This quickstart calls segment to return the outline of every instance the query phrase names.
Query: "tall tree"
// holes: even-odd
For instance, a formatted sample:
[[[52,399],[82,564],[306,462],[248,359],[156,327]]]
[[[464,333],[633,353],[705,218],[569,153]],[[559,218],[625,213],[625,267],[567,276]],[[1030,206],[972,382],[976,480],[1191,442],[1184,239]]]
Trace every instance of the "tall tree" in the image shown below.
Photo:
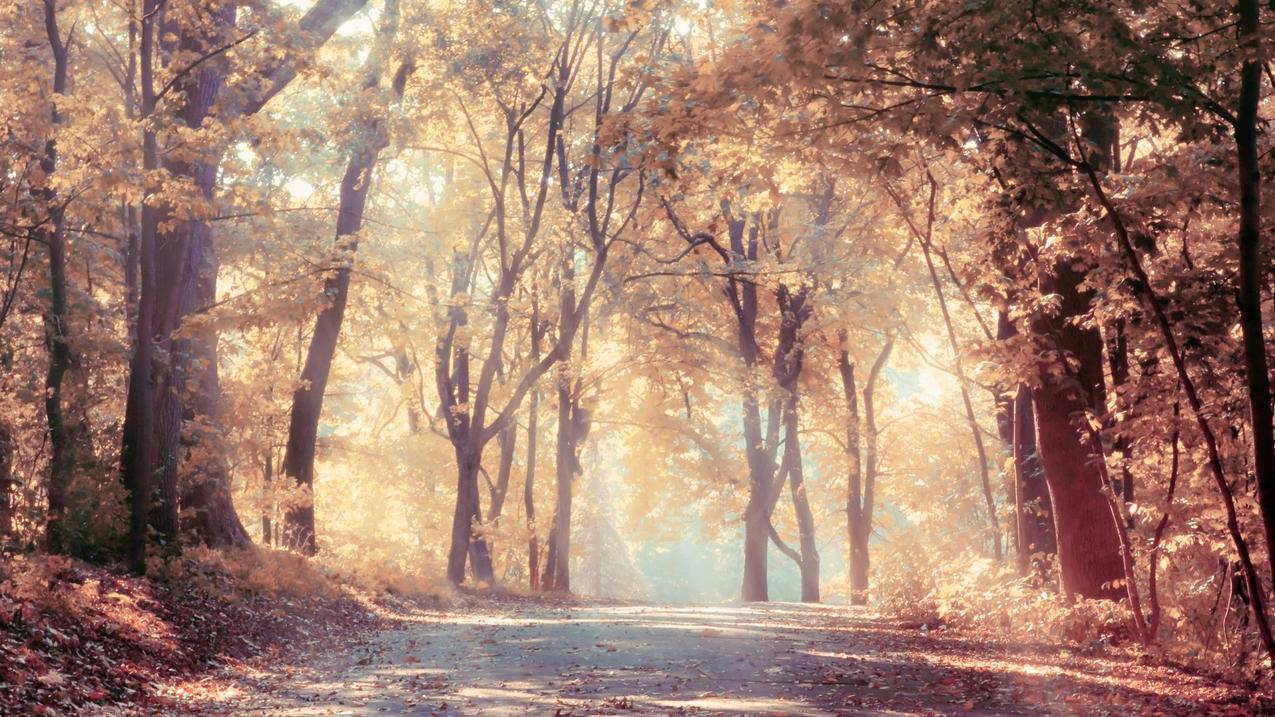
[[[44,317],[46,340],[49,357],[45,385],[45,414],[48,425],[51,456],[49,464],[47,541],[50,552],[63,552],[67,546],[63,534],[68,492],[75,467],[76,433],[69,424],[72,418],[67,415],[63,387],[65,376],[79,361],[72,347],[68,301],[66,221],[64,201],[51,186],[58,163],[56,138],[51,136],[46,140],[40,166],[46,185],[43,198],[48,205],[46,222],[41,234],[48,253],[50,306]],[[52,101],[50,131],[55,134],[62,123],[62,115],[57,105],[68,92],[69,51],[73,39],[70,33],[63,37],[58,22],[58,6],[56,0],[44,0],[44,18],[48,44],[53,56]]]
[[[851,604],[866,605],[868,600],[870,557],[869,547],[872,530],[876,483],[879,469],[878,430],[876,418],[875,388],[894,347],[893,336],[887,339],[871,365],[862,393],[864,416],[860,417],[857,386],[854,371],[854,363],[850,360],[847,333],[842,329],[839,338],[838,364],[847,412],[846,423],[846,450],[848,462],[846,517],[849,548],[848,560]]]
[[[347,130],[350,144],[345,170],[340,184],[335,243],[340,253],[335,269],[325,277],[323,288],[324,304],[317,317],[290,412],[288,438],[283,461],[283,472],[306,491],[307,497],[301,505],[291,507],[285,517],[284,533],[286,543],[306,554],[317,553],[317,538],[312,493],[316,444],[324,396],[348,300],[352,264],[376,165],[382,151],[390,143],[385,114],[393,107],[382,98],[385,69],[399,25],[398,0],[386,0],[373,48],[364,64],[362,84],[355,100],[358,107],[356,118]],[[401,99],[414,65],[409,58],[399,66],[390,83],[393,101]]]

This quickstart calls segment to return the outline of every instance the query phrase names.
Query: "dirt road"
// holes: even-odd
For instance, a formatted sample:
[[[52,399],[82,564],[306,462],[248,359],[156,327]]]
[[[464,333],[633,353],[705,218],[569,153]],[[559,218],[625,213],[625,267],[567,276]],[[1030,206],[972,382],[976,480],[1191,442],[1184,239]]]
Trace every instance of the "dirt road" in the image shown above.
[[[913,625],[902,626],[847,608],[775,604],[751,606],[614,606],[508,604],[405,615],[394,629],[378,632],[353,645],[316,645],[262,671],[243,671],[177,691],[191,707],[219,714],[286,715],[576,715],[759,714],[763,715],[1108,714],[1246,714],[1252,709],[1247,692],[1160,667],[1144,666],[1120,652],[1068,650],[1054,646],[1006,645]]]

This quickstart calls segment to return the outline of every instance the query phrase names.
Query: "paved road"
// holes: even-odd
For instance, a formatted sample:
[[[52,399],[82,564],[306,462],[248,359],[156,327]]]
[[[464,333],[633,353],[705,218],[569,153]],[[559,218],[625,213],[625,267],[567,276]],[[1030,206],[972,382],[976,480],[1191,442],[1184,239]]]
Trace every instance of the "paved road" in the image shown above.
[[[560,606],[505,604],[453,611],[409,614],[393,629],[371,635],[360,644],[298,652],[261,673],[238,673],[226,684],[200,692],[204,710],[218,714],[290,716],[351,715],[699,715],[915,715],[1138,714],[1153,708],[1160,714],[1194,714],[1201,703],[1174,701],[1191,691],[1216,704],[1236,697],[1228,693],[1209,693],[1203,681],[1159,668],[1140,667],[1122,656],[1084,655],[1048,646],[1003,645],[894,624],[848,608],[775,604],[752,606]]]

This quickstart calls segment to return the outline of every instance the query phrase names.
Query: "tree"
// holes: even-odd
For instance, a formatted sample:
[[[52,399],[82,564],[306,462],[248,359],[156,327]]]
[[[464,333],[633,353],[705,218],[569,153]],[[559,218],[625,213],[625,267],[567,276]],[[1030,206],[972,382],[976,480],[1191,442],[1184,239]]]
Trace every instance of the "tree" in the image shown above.
[[[315,450],[323,399],[348,299],[351,268],[375,167],[380,153],[390,142],[385,123],[381,85],[390,50],[399,24],[398,0],[388,0],[383,9],[375,44],[364,65],[362,86],[356,100],[360,103],[361,115],[348,131],[350,150],[340,188],[335,241],[343,255],[334,271],[325,278],[323,289],[325,303],[316,320],[298,387],[293,396],[287,445],[283,462],[284,473],[308,491],[313,486]],[[313,506],[312,501],[293,508],[287,513],[284,529],[286,542],[303,553],[314,554],[318,550]],[[391,88],[394,98],[401,98],[414,67],[411,59],[402,62],[392,78]]]

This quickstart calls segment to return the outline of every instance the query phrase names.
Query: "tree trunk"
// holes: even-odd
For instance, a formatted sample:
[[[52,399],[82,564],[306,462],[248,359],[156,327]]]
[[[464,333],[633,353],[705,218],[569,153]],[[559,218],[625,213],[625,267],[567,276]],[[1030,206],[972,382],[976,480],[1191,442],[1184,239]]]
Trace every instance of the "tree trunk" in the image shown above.
[[[273,498],[273,458],[268,447],[263,460],[263,485],[262,496],[263,502],[261,516],[262,544],[269,546],[274,545],[273,515],[276,510]]]
[[[864,517],[862,513],[863,483],[857,390],[854,372],[854,364],[850,362],[848,350],[848,333],[843,329],[838,332],[840,347],[838,361],[847,413],[846,421],[847,489],[846,508],[849,578],[849,600],[851,605],[866,605],[867,601],[869,561],[867,539],[868,531],[864,529]]]
[[[804,482],[800,449],[798,403],[795,394],[790,400],[785,419],[785,451],[791,451],[788,475],[800,538],[800,557],[801,601],[811,603],[820,603],[820,563],[815,536],[814,519]]]
[[[1110,425],[1116,429],[1111,451],[1120,455],[1120,481],[1118,487],[1119,493],[1127,504],[1134,500],[1134,481],[1131,469],[1131,445],[1121,426],[1126,419],[1120,415],[1130,403],[1125,394],[1130,389],[1126,387],[1130,376],[1127,340],[1125,333],[1125,323],[1123,319],[1117,319],[1113,324],[1105,343],[1115,405],[1115,415],[1111,416]]]
[[[1038,451],[1048,487],[1053,512],[1062,586],[1068,597],[1119,599],[1126,593],[1119,585],[1125,579],[1119,540],[1096,464],[1104,459],[1100,452],[1095,456],[1092,443],[1082,433],[1087,410],[1101,411],[1103,404],[1102,338],[1096,329],[1077,326],[1073,320],[1086,313],[1092,294],[1079,289],[1084,275],[1072,267],[1069,260],[1061,260],[1055,266],[1055,276],[1041,280],[1040,293],[1061,295],[1061,306],[1058,316],[1037,317],[1033,329],[1042,345],[1039,372],[1040,385],[1033,389]]]
[[[576,477],[578,461],[576,447],[573,415],[577,409],[575,398],[572,394],[570,377],[564,362],[558,381],[558,419],[556,465],[556,496],[554,517],[550,535],[549,556],[549,565],[544,578],[547,590],[570,592],[570,529],[573,494],[573,483]]]
[[[47,206],[48,220],[42,234],[48,249],[49,268],[50,306],[44,317],[46,345],[49,357],[45,386],[45,407],[51,453],[47,488],[48,512],[46,536],[49,551],[57,554],[66,550],[62,524],[67,507],[67,494],[73,473],[75,448],[67,417],[64,412],[63,378],[76,362],[70,343],[67,291],[65,214],[54,191],[49,185],[57,168],[57,152],[54,138],[50,137],[45,144],[45,151],[40,163],[46,185],[41,195]],[[68,48],[60,34],[57,22],[56,0],[45,0],[44,10],[47,38],[54,58],[53,93],[59,97],[65,95],[67,87]],[[51,132],[61,124],[61,116],[55,106],[51,111]]]
[[[304,489],[303,504],[289,507],[284,520],[285,538],[289,546],[311,556],[318,551],[313,499],[314,467],[318,427],[327,386],[348,299],[351,268],[375,166],[381,152],[389,143],[383,119],[374,108],[363,107],[363,116],[356,121],[355,139],[340,186],[335,242],[338,248],[351,254],[325,280],[323,293],[327,303],[317,317],[298,387],[294,393],[283,465],[284,474]],[[386,6],[374,47],[366,60],[360,101],[368,100],[371,92],[381,84],[383,66],[390,44],[398,29],[398,4],[392,0]],[[394,82],[395,94],[401,98],[406,78],[401,69]]]
[[[1238,32],[1244,58],[1240,76],[1240,95],[1234,133],[1237,154],[1240,209],[1238,237],[1239,259],[1239,282],[1237,298],[1243,342],[1253,445],[1253,465],[1271,569],[1275,572],[1275,436],[1268,362],[1264,343],[1261,289],[1264,267],[1261,242],[1261,178],[1258,149],[1258,107],[1261,95],[1261,79],[1263,63],[1263,45],[1260,26],[1260,4],[1255,0],[1238,0]]]
[[[527,452],[524,489],[524,503],[528,541],[529,590],[534,591],[540,590],[539,551],[535,513],[534,488],[537,454],[538,411],[539,407],[539,390],[533,390],[529,400],[527,439]],[[534,356],[537,361],[539,357],[538,344]]]
[[[1030,570],[1032,555],[1043,555],[1047,558],[1057,552],[1048,486],[1044,478],[1036,448],[1035,427],[1031,393],[1027,386],[1020,385],[1013,400],[1013,441],[1015,486],[1014,495],[1019,569],[1024,575]]]
[[[219,403],[215,330],[172,342],[172,332],[193,309],[215,303],[217,262],[211,229],[203,217],[183,217],[179,227],[164,234],[157,246],[159,276],[163,278],[158,305],[160,328],[155,333],[170,361],[163,369],[155,398],[165,404],[157,409],[163,417],[157,441],[162,459],[161,502],[155,521],[163,534],[176,531],[179,499],[193,516],[187,524],[197,539],[214,546],[247,544],[250,540],[235,511],[230,494],[229,471],[219,438]],[[185,102],[180,113],[187,127],[198,128],[211,112],[227,74],[223,57],[216,57],[217,48],[225,41],[224,33],[235,25],[236,6],[231,2],[209,14],[207,27],[187,26],[173,29],[181,49],[201,56],[197,71],[190,73],[180,85]],[[364,5],[366,0],[318,0],[297,24],[313,48],[323,44],[345,20]],[[290,59],[249,73],[265,82],[244,92],[245,105],[222,108],[229,115],[255,113],[296,76],[296,59]],[[167,162],[166,166],[171,176],[188,179],[200,192],[205,202],[212,200],[221,150],[217,149],[195,162]],[[196,452],[208,459],[195,469],[192,483],[179,495],[177,483],[182,425],[198,416],[205,428],[190,433],[193,444],[209,444]],[[187,396],[182,388],[192,376],[199,395]]]
[[[495,485],[490,490],[490,504],[488,521],[494,524],[499,521],[508,491],[516,446],[517,422],[512,420],[509,425],[498,434],[499,461]]]
[[[201,330],[192,340],[191,356],[193,360],[196,388],[189,400],[195,426],[191,433],[192,450],[205,458],[196,466],[180,497],[186,518],[182,526],[186,534],[209,547],[248,546],[252,541],[233,504],[230,470],[222,438],[219,372],[217,362],[217,332]],[[197,239],[193,248],[203,269],[199,283],[199,293],[202,305],[209,305],[215,301],[216,257],[211,240],[211,232],[206,226],[195,228]]]
[[[215,425],[217,396],[188,396],[187,385],[218,387],[214,336],[197,335],[175,338],[173,334],[187,315],[215,301],[216,262],[207,217],[210,213],[221,150],[211,147],[202,158],[165,161],[165,168],[172,177],[184,179],[197,191],[197,209],[193,214],[163,206],[155,249],[158,296],[153,334],[166,361],[157,365],[155,406],[159,476],[158,493],[150,521],[165,543],[175,547],[179,526],[179,507],[188,500],[197,539],[214,544],[243,544],[249,540],[229,499],[228,473],[222,449],[218,444],[197,452],[208,465],[195,466],[196,482],[183,488],[178,485],[184,429],[195,417]],[[211,113],[227,74],[223,59],[214,57],[186,76],[176,87],[184,98],[179,115],[186,127],[199,129]],[[166,24],[163,32],[176,40],[163,48],[168,54],[175,50],[200,55],[211,53],[224,41],[223,34],[235,25],[236,6],[227,4],[209,15],[204,24]],[[189,449],[199,446],[213,430],[191,431]],[[211,486],[196,485],[205,480],[214,482]]]
[[[814,520],[804,482],[799,430],[799,395],[798,382],[803,368],[804,352],[801,329],[814,310],[808,302],[809,288],[805,286],[794,294],[785,285],[780,285],[775,295],[781,318],[775,353],[773,373],[778,384],[786,394],[783,420],[785,437],[785,464],[798,528],[800,549],[799,560],[802,602],[820,602],[819,559],[816,545]]]
[[[1002,455],[1013,457],[1016,420],[1015,394],[998,385],[992,388],[996,410],[997,427],[1002,446]],[[1020,560],[1026,554],[1019,538],[1018,523],[1020,510],[1017,498],[1017,483],[1016,472],[1012,470],[1003,470],[1002,475],[1007,502],[1013,506],[1013,510],[1006,518],[1006,533],[1012,545],[1013,552]],[[997,329],[995,335],[987,334],[987,339],[1003,342],[1017,335],[1017,330],[1010,319],[1007,305],[997,311]],[[955,276],[943,253],[949,276]]]
[[[14,461],[15,447],[12,433],[7,424],[0,422],[0,548],[6,543],[13,529],[13,507],[12,502],[13,488],[16,483],[12,470]]]
[[[875,493],[875,483],[878,476],[880,463],[879,454],[879,430],[877,425],[875,403],[875,389],[881,373],[891,355],[894,344],[894,337],[890,336],[876,358],[870,371],[867,383],[863,390],[865,447],[864,458],[865,473],[864,480],[860,542],[863,546],[864,562],[863,568],[866,576],[869,566],[868,549],[874,513]],[[867,577],[863,582],[867,587]]]
[[[139,574],[145,571],[151,480],[151,473],[154,462],[154,397],[152,364],[154,339],[153,330],[156,310],[155,241],[157,216],[152,187],[148,187],[143,200],[139,248],[140,283],[137,316],[137,328],[131,357],[121,451],[121,478],[129,497],[129,530],[126,554],[130,567]],[[159,0],[144,0],[139,43],[140,82],[142,90],[142,118],[149,118],[155,111],[154,74],[153,70],[155,21]],[[157,138],[154,128],[143,129],[143,168],[150,174],[159,168]]]
[[[328,302],[317,317],[298,387],[293,396],[283,467],[283,472],[308,493],[301,505],[291,506],[286,513],[284,523],[285,542],[289,547],[311,555],[317,552],[314,509],[312,495],[318,426],[322,410],[324,392],[328,381],[348,298],[350,267],[344,263],[324,282],[324,296]],[[356,234],[361,225],[374,157],[364,152],[356,152],[350,159],[340,187],[340,209],[337,222],[337,242]],[[357,241],[348,241],[352,252]]]
[[[579,458],[582,444],[588,434],[590,423],[590,412],[580,406],[581,383],[578,378],[573,382],[570,370],[571,345],[567,344],[561,360],[558,384],[558,422],[556,468],[556,498],[554,520],[550,536],[549,554],[551,567],[542,578],[546,583],[546,589],[561,592],[570,592],[570,538],[574,482],[583,473]],[[570,336],[572,327],[567,322],[576,320],[571,309],[576,305],[574,251],[569,251],[563,265],[559,336]],[[586,318],[581,343],[581,361],[587,360],[588,352],[588,326]]]
[[[764,433],[760,405],[756,389],[746,386],[742,402],[742,424],[749,475],[748,500],[744,513],[744,551],[741,597],[744,602],[768,601],[768,543],[770,539],[770,515],[773,505],[771,492],[777,466],[775,458],[778,443],[780,410],[778,402],[773,400],[769,402]],[[757,369],[760,358],[756,329],[758,310],[757,286],[754,282],[730,279],[724,292],[730,303],[736,319],[737,343],[745,372]],[[731,256],[739,260],[756,260],[758,251],[757,228],[753,227],[746,238],[747,221],[741,218],[729,218],[728,229]]]
[[[469,451],[466,443],[465,448],[457,449],[456,455],[458,466],[457,501],[454,510],[448,566],[448,579],[455,584],[464,582],[466,561],[470,563],[476,583],[490,585],[494,582],[494,574],[486,541],[483,536],[474,534],[474,526],[481,523],[481,514],[479,506],[478,476],[481,456]]]

